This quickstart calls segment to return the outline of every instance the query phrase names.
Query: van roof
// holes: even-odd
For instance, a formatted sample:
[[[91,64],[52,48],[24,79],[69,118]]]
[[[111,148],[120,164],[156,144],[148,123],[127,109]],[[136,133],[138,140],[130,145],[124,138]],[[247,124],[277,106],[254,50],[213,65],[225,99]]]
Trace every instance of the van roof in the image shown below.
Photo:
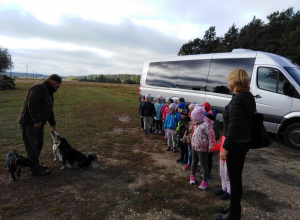
[[[232,52],[213,53],[207,54],[202,54],[190,55],[180,56],[162,57],[154,59],[151,59],[145,62],[145,66],[152,62],[175,61],[187,60],[208,59],[223,59],[228,58],[226,59],[237,58],[256,58],[255,64],[258,65],[273,65],[288,66],[293,67],[297,66],[298,68],[298,65],[291,60],[285,57],[276,54],[260,51],[255,51],[248,49],[244,49],[240,48],[238,49],[233,49]]]

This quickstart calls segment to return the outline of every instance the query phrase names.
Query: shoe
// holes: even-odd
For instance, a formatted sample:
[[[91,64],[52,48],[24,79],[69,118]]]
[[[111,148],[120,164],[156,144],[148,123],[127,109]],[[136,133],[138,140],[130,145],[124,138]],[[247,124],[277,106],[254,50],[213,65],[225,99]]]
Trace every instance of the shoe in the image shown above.
[[[219,212],[223,214],[229,213],[228,212],[230,208],[229,204],[228,206],[224,207],[219,207]]]
[[[183,169],[186,170],[188,170],[192,167],[188,164],[186,165],[185,165]]]
[[[222,195],[226,192],[221,188],[215,191],[214,192],[215,195],[218,196]]]
[[[175,153],[176,151],[176,147],[173,147],[172,151]]]
[[[147,128],[145,131],[144,129],[144,134],[147,135],[148,135]]]
[[[191,185],[195,185],[195,177],[196,176],[192,175],[190,177],[190,183]]]
[[[198,167],[201,167],[202,166],[201,162],[198,162]]]
[[[157,134],[158,133],[158,129],[156,129],[154,133]]]
[[[179,158],[178,160],[177,158],[177,163],[181,163],[183,160],[183,158]]]
[[[153,129],[151,127],[149,133],[153,133]]]
[[[159,130],[158,133],[161,134],[162,134],[162,130]]]
[[[223,200],[227,200],[231,198],[231,195],[227,192],[223,193],[225,194],[219,196],[219,198]]]
[[[50,170],[41,168],[37,170],[33,170],[31,173],[31,176],[42,176],[50,174]]]
[[[169,145],[168,147],[167,145],[166,150],[169,151],[170,149]]]
[[[187,164],[187,160],[185,159],[184,158],[181,162],[181,164]]]
[[[199,189],[204,190],[208,188],[208,182],[202,181],[199,187]]]
[[[224,215],[222,216],[217,216],[217,220],[240,220],[241,219],[240,215],[236,215],[236,216],[231,215],[231,213],[229,212]]]

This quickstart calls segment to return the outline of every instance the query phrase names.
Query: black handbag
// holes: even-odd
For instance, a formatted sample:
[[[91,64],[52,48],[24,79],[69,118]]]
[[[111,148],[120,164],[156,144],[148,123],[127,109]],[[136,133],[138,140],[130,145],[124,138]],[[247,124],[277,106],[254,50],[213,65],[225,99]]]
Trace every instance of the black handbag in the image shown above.
[[[263,123],[264,119],[264,115],[260,113],[255,112],[253,120],[253,124],[252,131],[253,134],[252,139],[252,143],[250,149],[255,149],[267,147],[271,145],[271,142],[265,127]]]

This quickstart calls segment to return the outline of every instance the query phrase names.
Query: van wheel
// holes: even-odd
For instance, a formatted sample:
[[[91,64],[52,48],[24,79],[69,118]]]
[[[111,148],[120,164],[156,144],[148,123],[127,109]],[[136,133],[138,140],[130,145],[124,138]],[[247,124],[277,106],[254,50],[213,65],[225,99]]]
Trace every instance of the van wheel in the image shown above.
[[[284,139],[286,144],[291,147],[295,149],[296,149],[300,150],[300,123],[293,123],[295,124],[291,124],[285,129],[284,134]]]

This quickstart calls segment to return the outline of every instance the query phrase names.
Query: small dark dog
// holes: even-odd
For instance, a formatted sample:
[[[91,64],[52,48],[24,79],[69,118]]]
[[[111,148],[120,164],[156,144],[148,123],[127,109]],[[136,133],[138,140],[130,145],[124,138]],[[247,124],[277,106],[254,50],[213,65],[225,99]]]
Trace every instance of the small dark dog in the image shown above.
[[[17,154],[16,150],[13,150],[6,155],[6,162],[5,160],[6,165],[9,169],[10,174],[14,181],[18,181],[17,180],[14,174],[17,170],[17,176],[20,177],[21,175],[21,168],[24,167],[28,167],[32,168],[38,165],[35,164],[35,163],[28,159],[22,156]]]
[[[57,147],[61,156],[62,156],[62,161],[63,165],[61,169],[65,169],[66,164],[68,164],[73,168],[77,168],[88,167],[91,163],[94,169],[95,168],[100,165],[98,165],[98,158],[96,154],[97,153],[91,152],[86,156],[82,153],[79,151],[75,149],[68,143],[66,139],[61,137],[56,134],[58,133],[55,133],[51,135],[57,135],[58,145]]]

